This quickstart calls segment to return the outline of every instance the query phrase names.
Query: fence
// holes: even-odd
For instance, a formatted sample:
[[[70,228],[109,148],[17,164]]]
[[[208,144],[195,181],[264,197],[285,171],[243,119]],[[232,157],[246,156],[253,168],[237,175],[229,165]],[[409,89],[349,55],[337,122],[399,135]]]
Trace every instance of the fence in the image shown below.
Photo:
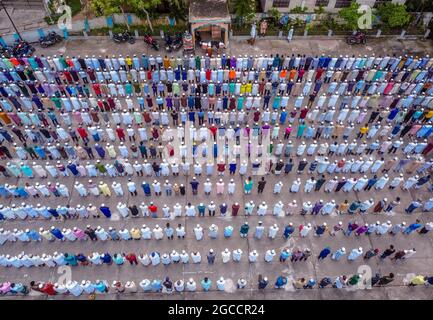
[[[284,26],[265,13],[255,15],[255,22],[265,18],[271,18],[266,35],[266,36],[271,37],[279,36],[281,31],[284,37],[288,33],[289,26],[293,26],[294,32],[294,36],[302,36],[306,34],[313,36],[328,36],[330,35],[341,36],[350,34],[351,30],[345,29],[344,22],[335,14],[317,14],[313,13],[295,14],[285,14],[289,20],[287,25]],[[371,29],[364,30],[367,35],[372,36],[400,36],[404,30],[406,36],[424,37],[428,31],[428,25],[433,17],[433,13],[410,13],[413,15],[411,24],[404,28],[388,29],[383,28],[378,34],[378,30],[381,26],[377,24]],[[232,34],[235,36],[249,36],[251,25],[238,26],[238,21],[235,16],[232,16],[232,25],[233,29]]]
[[[138,35],[142,35],[149,30],[146,20],[143,20],[133,14],[127,14],[126,19],[124,15],[117,14],[107,17],[99,17],[87,20],[72,21],[71,27],[67,30],[60,30],[57,25],[53,25],[42,28],[27,30],[20,32],[22,38],[29,42],[37,42],[41,36],[49,32],[54,31],[62,35],[66,38],[70,36],[86,36],[91,35],[108,36],[110,28],[114,32],[125,28],[126,22],[130,25],[132,30],[137,30]],[[341,27],[334,28],[331,33],[326,25],[324,20],[313,20],[317,16],[314,14],[288,14],[293,19],[297,18],[297,22],[299,26],[294,26],[294,36],[343,36],[347,35],[350,31],[341,29]],[[404,30],[405,36],[412,37],[426,37],[429,31],[413,25]],[[287,34],[287,30],[282,31],[274,25],[270,25],[266,36],[275,38],[280,36],[284,38]],[[236,24],[232,24],[231,35],[244,37],[250,35],[250,27],[236,28]],[[4,45],[6,44],[10,45],[18,38],[17,34],[8,34],[0,37],[0,44]],[[402,29],[396,30],[381,30],[379,36],[402,36]],[[167,30],[168,25],[163,25],[155,26],[153,34],[158,36],[161,29]],[[171,28],[171,31],[177,32],[186,30],[187,26],[183,24]],[[378,30],[366,30],[367,35],[372,36],[378,36]],[[306,24],[302,23],[302,19],[312,22],[306,33]],[[426,18],[424,17],[421,24],[425,25]],[[256,16],[259,18],[267,16],[263,14]],[[159,18],[159,22],[164,21],[165,18]]]
[[[62,35],[66,38],[70,36],[78,36],[95,35],[108,36],[110,28],[114,32],[118,32],[118,30],[126,28],[126,22],[130,26],[131,30],[137,30],[138,34],[142,35],[150,30],[146,20],[139,17],[133,14],[127,14],[126,17],[120,14],[114,14],[107,17],[101,17],[85,20],[72,21],[71,27],[66,30],[60,30],[57,24],[52,25],[41,28],[35,28],[31,30],[26,30],[19,32],[22,38],[29,42],[37,42],[41,36],[50,32],[54,31]],[[152,21],[153,24],[158,24],[153,26],[153,35],[160,35],[160,30],[177,32],[180,31],[185,31],[186,25],[180,23],[171,27],[169,23],[162,25],[160,24],[168,20],[168,17],[161,17]],[[2,35],[0,42],[10,45],[19,37],[16,33]]]

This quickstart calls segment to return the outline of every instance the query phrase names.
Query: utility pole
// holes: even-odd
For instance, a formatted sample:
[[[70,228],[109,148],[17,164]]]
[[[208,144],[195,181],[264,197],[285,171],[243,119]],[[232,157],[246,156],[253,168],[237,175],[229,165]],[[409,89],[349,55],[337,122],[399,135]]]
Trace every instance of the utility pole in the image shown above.
[[[18,30],[10,16],[3,2],[3,1],[0,0],[0,4],[2,8],[5,12],[13,27],[20,40],[23,40]]]

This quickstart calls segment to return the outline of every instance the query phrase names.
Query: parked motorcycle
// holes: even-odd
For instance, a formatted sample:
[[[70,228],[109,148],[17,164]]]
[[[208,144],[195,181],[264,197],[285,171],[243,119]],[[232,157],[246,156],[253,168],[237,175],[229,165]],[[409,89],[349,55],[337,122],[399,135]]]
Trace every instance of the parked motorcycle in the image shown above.
[[[151,45],[154,50],[158,51],[159,49],[159,45],[155,39],[149,34],[145,34],[144,37],[144,42],[148,44],[149,45]]]
[[[124,31],[123,33],[113,34],[113,41],[117,43],[122,43],[129,42],[130,44],[134,44],[135,42],[135,37],[131,35],[128,31]]]
[[[183,46],[183,43],[182,34],[177,34],[174,39],[169,35],[166,35],[165,40],[165,46],[167,51],[170,52],[175,51],[179,49]]]
[[[9,282],[5,282],[0,285],[0,294],[4,295],[8,294],[11,290],[11,283]]]
[[[52,31],[43,37],[40,37],[39,42],[41,46],[41,47],[45,48],[53,45],[62,41],[64,39],[54,31]]]
[[[14,47],[12,49],[12,56],[17,57],[30,56],[34,53],[35,49],[35,48],[30,45],[27,41],[21,40],[22,41],[18,40],[15,43]]]
[[[347,43],[351,45],[358,44],[366,44],[367,40],[366,38],[366,34],[363,32],[359,31],[351,35],[346,38]]]
[[[10,58],[12,54],[11,53],[11,48],[9,47],[1,47],[0,52],[0,56],[7,58]]]
[[[21,283],[17,283],[5,282],[0,284],[0,295],[27,295],[29,292],[29,288]]]

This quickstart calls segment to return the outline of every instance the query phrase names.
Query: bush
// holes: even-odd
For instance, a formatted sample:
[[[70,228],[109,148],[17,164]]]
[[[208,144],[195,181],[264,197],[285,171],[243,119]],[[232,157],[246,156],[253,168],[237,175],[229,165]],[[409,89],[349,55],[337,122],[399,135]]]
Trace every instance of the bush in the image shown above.
[[[356,1],[352,1],[350,6],[345,8],[341,9],[338,14],[340,18],[341,18],[346,21],[345,22],[346,27],[351,30],[355,30],[358,29],[358,20],[362,15],[363,14],[357,12],[360,6]]]
[[[59,3],[55,0],[51,0],[48,5],[49,8],[52,13],[51,15],[44,17],[45,22],[49,25],[51,25],[55,24],[62,15],[64,13],[57,13],[56,11],[58,7]],[[72,17],[80,12],[82,8],[80,0],[66,0],[66,4],[71,7],[71,11]]]
[[[79,0],[66,0],[66,4],[70,6],[71,7],[71,11],[73,17],[74,16],[80,12],[82,8],[81,1]]]
[[[324,7],[325,6],[320,5],[322,6],[317,7],[319,8],[314,9],[314,13],[318,15],[324,14],[326,11]]]
[[[89,35],[96,36],[107,36],[108,34],[109,28],[107,27],[102,27],[100,28],[95,28],[90,30]]]
[[[296,7],[291,10],[290,9],[290,13],[299,14],[305,13],[308,9],[307,7],[296,6]]]
[[[279,10],[275,8],[271,8],[273,9],[268,10],[267,15],[268,13],[268,16],[272,18],[275,22],[276,23],[278,23],[281,17],[281,14]]]
[[[377,15],[379,16],[382,23],[385,28],[397,28],[406,26],[410,23],[411,19],[411,15],[407,11],[405,5],[396,4],[388,2],[380,5],[377,9]]]

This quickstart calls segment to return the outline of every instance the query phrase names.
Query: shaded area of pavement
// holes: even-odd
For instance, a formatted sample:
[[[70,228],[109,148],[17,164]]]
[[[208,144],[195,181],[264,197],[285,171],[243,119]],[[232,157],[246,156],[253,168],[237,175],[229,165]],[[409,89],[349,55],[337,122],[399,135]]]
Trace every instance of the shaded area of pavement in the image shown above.
[[[394,54],[399,55],[405,54],[418,55],[428,54],[433,52],[433,45],[432,41],[412,40],[399,40],[395,38],[382,38],[378,39],[374,38],[370,39],[366,45],[347,45],[344,39],[331,39],[325,38],[317,39],[295,38],[291,43],[285,40],[263,39],[257,40],[254,46],[249,45],[245,39],[230,39],[229,48],[222,52],[231,55],[235,55],[286,54],[308,54],[312,55],[329,54],[355,55],[362,54],[390,55]],[[36,43],[36,55],[43,54],[47,56],[57,54],[64,54],[69,56],[102,55],[116,55],[120,54],[125,55],[140,54],[177,56],[183,54],[181,50],[172,53],[168,53],[162,48],[158,51],[153,50],[146,45],[141,37],[137,40],[135,44],[119,44],[106,37],[93,37],[86,39],[70,39],[49,48],[42,48]],[[198,47],[196,54],[204,55],[205,51]],[[162,44],[162,40],[158,39],[159,43]]]

